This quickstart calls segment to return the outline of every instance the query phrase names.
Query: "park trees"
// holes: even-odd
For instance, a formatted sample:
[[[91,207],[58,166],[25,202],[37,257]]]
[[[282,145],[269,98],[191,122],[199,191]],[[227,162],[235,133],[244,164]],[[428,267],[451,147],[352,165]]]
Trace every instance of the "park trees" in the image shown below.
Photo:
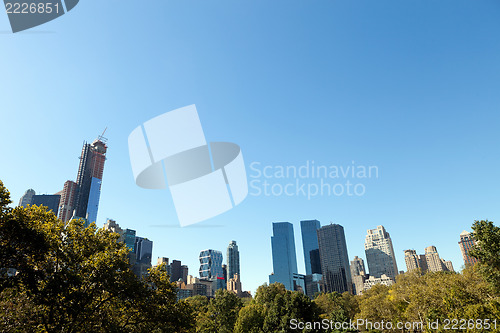
[[[25,331],[20,325],[29,326],[28,331],[65,332],[152,332],[184,332],[191,329],[193,321],[188,305],[184,302],[177,302],[175,287],[163,269],[152,269],[146,277],[139,279],[131,271],[127,257],[128,251],[125,245],[117,241],[118,235],[98,228],[93,224],[85,228],[83,220],[72,220],[66,225],[45,209],[37,206],[9,208],[9,193],[0,180],[0,311],[0,331]]]

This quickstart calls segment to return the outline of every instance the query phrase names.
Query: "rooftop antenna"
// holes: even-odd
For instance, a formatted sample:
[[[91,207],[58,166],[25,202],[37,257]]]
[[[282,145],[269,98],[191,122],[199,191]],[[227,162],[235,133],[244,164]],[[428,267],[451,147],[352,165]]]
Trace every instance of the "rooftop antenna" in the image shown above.
[[[104,137],[104,135],[107,129],[107,126],[102,133],[102,134],[98,136],[98,140],[102,141],[102,142],[106,143],[108,139]]]

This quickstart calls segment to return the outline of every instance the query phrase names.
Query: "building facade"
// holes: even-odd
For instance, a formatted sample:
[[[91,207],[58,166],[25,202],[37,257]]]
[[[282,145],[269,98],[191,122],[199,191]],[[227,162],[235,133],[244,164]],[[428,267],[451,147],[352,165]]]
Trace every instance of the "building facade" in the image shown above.
[[[350,262],[350,266],[351,274],[352,276],[363,275],[364,275],[366,271],[363,259],[358,257],[359,256],[355,256],[353,260]]]
[[[240,258],[239,253],[238,246],[234,240],[229,243],[229,245],[227,249],[227,280],[234,278],[235,274],[236,274],[240,275]]]
[[[63,189],[61,193],[61,197],[58,216],[60,220],[61,220],[65,223],[71,219],[73,215],[76,197],[76,193],[79,186],[73,181],[69,180],[65,182]]]
[[[418,269],[423,273],[424,273],[428,271],[427,261],[425,255],[418,255],[415,250],[406,250],[404,251],[405,257],[405,261],[408,273],[409,272]]]
[[[33,189],[28,189],[20,199],[19,204],[18,206],[26,208],[29,204],[31,204],[33,196],[37,194],[36,193]]]
[[[273,235],[271,238],[273,269],[273,273],[269,277],[269,283],[271,284],[277,282],[282,283],[287,290],[294,290],[294,280],[293,275],[298,273],[294,237],[293,225],[288,222],[277,222],[273,224]]]
[[[317,234],[317,230],[321,227],[319,220],[305,220],[300,222],[303,248],[305,267],[306,271],[306,275],[310,275],[314,273],[322,273],[317,271],[313,272],[311,260],[311,251],[319,249],[318,242]]]
[[[368,268],[370,276],[377,278],[379,278],[384,274],[394,280],[398,273],[398,270],[393,247],[392,241],[389,234],[383,226],[379,226],[375,229],[368,230],[365,241],[365,251]]]
[[[349,264],[346,241],[343,226],[336,224],[332,224],[321,227],[317,231],[318,241],[324,289],[325,292],[337,292],[342,293],[347,291],[352,293],[352,281]]]
[[[390,277],[382,273],[381,277],[375,277],[370,275],[364,282],[364,287],[363,291],[369,290],[371,288],[375,285],[380,284],[387,285],[385,286],[390,286],[394,284],[394,280]]]
[[[72,218],[84,218],[89,223],[96,222],[102,182],[103,173],[107,150],[106,139],[100,136],[90,144],[84,142],[81,153],[76,182],[67,181],[63,188],[59,211],[59,218],[65,223]]]
[[[474,239],[470,233],[464,230],[460,235],[460,241],[458,242],[463,258],[465,266],[466,265],[472,265],[476,263],[477,263],[477,259],[469,255],[469,252],[475,244],[475,240]]]
[[[61,196],[59,195],[56,194],[52,195],[33,195],[32,198],[31,203],[32,205],[43,206],[47,207],[47,211],[52,211],[57,217]]]

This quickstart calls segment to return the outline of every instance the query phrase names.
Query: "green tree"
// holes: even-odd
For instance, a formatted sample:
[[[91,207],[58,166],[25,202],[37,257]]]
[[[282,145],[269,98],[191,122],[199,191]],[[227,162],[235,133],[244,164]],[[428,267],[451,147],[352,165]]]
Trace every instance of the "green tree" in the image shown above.
[[[470,252],[471,255],[479,260],[479,269],[486,279],[492,286],[495,292],[500,294],[500,227],[495,226],[492,221],[484,220],[479,221],[475,221],[472,227],[473,232],[473,236],[477,243]]]
[[[2,297],[0,309],[3,319],[0,323],[0,331],[10,331],[11,324],[24,318],[34,327],[27,331],[38,330],[49,332],[149,332],[153,331],[168,332],[185,332],[191,328],[193,320],[186,302],[176,302],[175,287],[164,270],[154,268],[144,279],[138,279],[131,271],[127,257],[128,249],[123,243],[117,242],[118,234],[99,229],[93,224],[86,228],[82,220],[72,220],[66,226],[51,212],[47,212],[45,208],[36,206],[9,208],[9,194],[0,180],[0,289]],[[9,303],[6,297],[15,301]]]
[[[234,327],[237,320],[239,311],[243,306],[241,299],[232,292],[222,289],[217,290],[214,298],[210,300],[206,312],[198,317],[197,330],[199,332],[207,332],[230,333],[234,332]]]

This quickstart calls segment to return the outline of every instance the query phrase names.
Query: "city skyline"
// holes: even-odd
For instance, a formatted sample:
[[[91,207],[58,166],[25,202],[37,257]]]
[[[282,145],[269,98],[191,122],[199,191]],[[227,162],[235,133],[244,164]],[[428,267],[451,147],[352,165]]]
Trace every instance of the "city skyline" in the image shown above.
[[[99,228],[110,218],[154,242],[152,257],[173,257],[196,270],[200,249],[224,250],[231,239],[238,240],[241,265],[241,278],[246,290],[254,291],[268,279],[272,266],[270,239],[273,221],[291,221],[295,231],[300,230],[300,221],[315,219],[344,226],[349,256],[364,257],[364,236],[367,230],[382,224],[391,233],[398,267],[405,267],[404,250],[414,248],[421,254],[431,244],[459,271],[464,262],[458,244],[461,231],[469,231],[474,220],[491,220],[499,224],[500,178],[498,174],[498,133],[500,97],[496,88],[500,79],[500,39],[497,1],[475,2],[461,0],[361,2],[320,0],[314,3],[296,0],[239,2],[219,0],[214,2],[150,0],[155,11],[140,12],[131,4],[122,5],[117,12],[115,2],[82,2],[74,12],[29,31],[12,34],[7,17],[0,21],[2,44],[5,48],[0,89],[5,97],[0,113],[2,118],[0,176],[16,204],[29,187],[40,193],[58,193],[69,178],[75,181],[83,140],[92,140],[107,127],[108,146],[97,220]],[[235,142],[242,148],[249,185],[254,174],[250,165],[292,167],[298,168],[314,161],[316,166],[377,166],[378,177],[346,180],[364,185],[364,195],[268,196],[250,194],[235,208],[193,227],[180,228],[170,192],[138,189],[131,169],[127,143],[128,135],[140,124],[170,110],[195,103],[209,142]],[[319,178],[268,179],[263,175],[258,179],[279,185],[321,183]],[[296,232],[295,239],[298,273],[306,273],[301,237]],[[346,182],[342,179],[329,179],[328,185]]]

